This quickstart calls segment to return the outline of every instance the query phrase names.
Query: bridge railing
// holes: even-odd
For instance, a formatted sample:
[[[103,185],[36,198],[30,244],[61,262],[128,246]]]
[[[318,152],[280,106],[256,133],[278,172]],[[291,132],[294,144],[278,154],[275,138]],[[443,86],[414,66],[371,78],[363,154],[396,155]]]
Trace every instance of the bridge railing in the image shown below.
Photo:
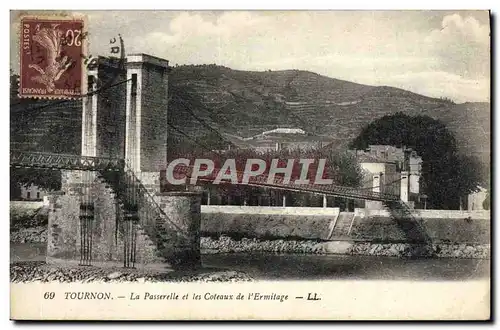
[[[15,167],[38,168],[58,169],[79,170],[90,170],[94,171],[113,170],[118,170],[124,168],[125,162],[123,159],[115,158],[99,157],[65,154],[60,154],[41,152],[36,152],[16,150],[10,150],[10,165]]]
[[[155,200],[153,195],[143,184],[129,165],[125,163],[124,167],[118,171],[109,171],[101,172],[101,174],[110,185],[121,202],[125,213],[129,215],[123,219],[133,221],[139,224],[146,232],[151,240],[157,245],[159,249],[163,249],[163,244],[175,241],[182,237],[182,231],[178,227],[161,208]]]
[[[131,173],[130,168],[123,159],[114,158],[86,156],[65,154],[11,150],[10,155],[10,165],[16,167],[60,169],[100,171],[124,171],[124,173]],[[312,183],[306,184],[299,184],[292,182],[285,183],[282,177],[276,175],[274,179],[271,183],[267,174],[263,174],[250,177],[248,183],[243,183],[246,185],[293,191],[325,194],[334,196],[381,201],[395,201],[399,200],[399,196],[381,192],[375,192],[360,188],[335,185],[324,185]],[[185,176],[191,179],[193,166],[177,165],[174,173],[187,175]],[[215,181],[215,175],[210,175],[199,178],[200,181],[211,182]],[[241,179],[243,176],[243,172],[240,171],[236,173]],[[224,178],[221,182],[228,183],[232,183]],[[140,181],[136,177],[133,182]]]
[[[327,184],[329,185],[311,183],[305,184],[299,184],[292,182],[284,182],[283,176],[275,176],[271,182],[269,182],[269,176],[265,174],[250,177],[247,183],[240,183],[244,173],[238,170],[236,174],[238,178],[238,184],[277,189],[292,191],[316,193],[344,197],[382,201],[396,201],[400,199],[398,195],[380,192],[375,192],[362,188],[342,186],[333,184]],[[190,180],[194,167],[181,164],[174,169],[174,174],[183,175]],[[197,178],[199,181],[208,182],[214,182],[216,177],[214,173],[218,173],[221,169],[213,169],[212,174]],[[222,179],[220,183],[233,183],[227,179]]]

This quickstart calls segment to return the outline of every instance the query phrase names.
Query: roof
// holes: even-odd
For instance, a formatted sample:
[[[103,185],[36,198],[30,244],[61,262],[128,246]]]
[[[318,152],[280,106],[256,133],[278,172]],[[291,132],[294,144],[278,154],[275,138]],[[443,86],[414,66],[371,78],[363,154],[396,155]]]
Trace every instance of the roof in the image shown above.
[[[303,130],[298,128],[277,128],[272,130],[271,130],[261,133],[261,135],[266,135],[278,133],[279,134],[305,134],[307,133]]]
[[[253,144],[257,143],[272,142],[276,143],[280,142],[301,143],[330,142],[331,140],[330,138],[321,136],[302,135],[292,134],[277,134],[275,135],[269,135],[254,137],[256,138],[249,140],[245,140],[249,143]]]
[[[142,53],[138,53],[140,54],[131,54],[127,55],[127,62],[130,63],[147,63],[162,67],[168,68],[169,66],[169,61],[165,59],[150,55]]]

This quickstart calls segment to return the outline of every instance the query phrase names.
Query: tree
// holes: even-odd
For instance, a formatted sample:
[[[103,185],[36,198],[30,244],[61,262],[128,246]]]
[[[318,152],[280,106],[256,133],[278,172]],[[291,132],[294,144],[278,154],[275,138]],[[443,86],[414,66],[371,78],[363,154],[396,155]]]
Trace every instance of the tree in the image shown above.
[[[60,170],[44,169],[22,168],[11,168],[10,175],[11,187],[13,187],[13,182],[17,183],[20,186],[28,187],[34,185],[46,190],[59,190],[61,187],[61,174]]]
[[[11,176],[10,177],[10,200],[16,200],[20,198],[21,196],[21,188],[19,183],[16,179]]]
[[[405,146],[413,148],[422,158],[422,179],[421,183],[422,189],[428,196],[428,206],[433,208],[452,209],[458,209],[460,197],[475,191],[482,180],[479,163],[476,157],[459,155],[456,140],[445,124],[428,116],[409,116],[402,113],[397,113],[379,118],[363,128],[361,132],[353,141],[349,147],[363,150],[371,144],[388,145],[399,147]]]

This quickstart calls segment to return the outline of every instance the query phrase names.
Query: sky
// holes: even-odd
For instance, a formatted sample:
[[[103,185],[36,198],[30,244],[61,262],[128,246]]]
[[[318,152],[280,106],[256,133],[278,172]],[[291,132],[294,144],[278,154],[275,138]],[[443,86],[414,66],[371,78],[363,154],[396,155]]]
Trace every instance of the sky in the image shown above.
[[[459,103],[490,100],[490,44],[489,13],[485,11],[88,11],[79,13],[87,16],[89,31],[89,51],[91,55],[109,55],[109,40],[120,34],[123,38],[127,53],[145,53],[168,59],[171,64],[218,64],[234,69],[259,71],[293,69],[307,70],[330,77],[364,84],[393,86],[428,96],[449,98]],[[19,27],[15,13],[11,11],[11,68],[18,72],[18,35]]]

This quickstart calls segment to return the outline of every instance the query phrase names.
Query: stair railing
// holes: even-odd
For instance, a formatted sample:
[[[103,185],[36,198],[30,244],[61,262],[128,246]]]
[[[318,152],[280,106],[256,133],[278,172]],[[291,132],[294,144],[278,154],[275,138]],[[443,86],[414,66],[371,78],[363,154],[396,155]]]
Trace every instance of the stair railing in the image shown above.
[[[122,169],[115,171],[102,171],[101,175],[114,191],[123,209],[123,214],[119,217],[120,229],[126,238],[132,237],[125,244],[124,248],[125,260],[131,259],[124,265],[135,264],[135,258],[136,242],[134,238],[136,231],[136,224],[140,226],[154,243],[160,251],[165,248],[165,243],[170,242],[175,244],[178,240],[186,236],[175,223],[168,217],[155,200],[151,193],[143,184],[132,169],[128,163],[122,162]]]

